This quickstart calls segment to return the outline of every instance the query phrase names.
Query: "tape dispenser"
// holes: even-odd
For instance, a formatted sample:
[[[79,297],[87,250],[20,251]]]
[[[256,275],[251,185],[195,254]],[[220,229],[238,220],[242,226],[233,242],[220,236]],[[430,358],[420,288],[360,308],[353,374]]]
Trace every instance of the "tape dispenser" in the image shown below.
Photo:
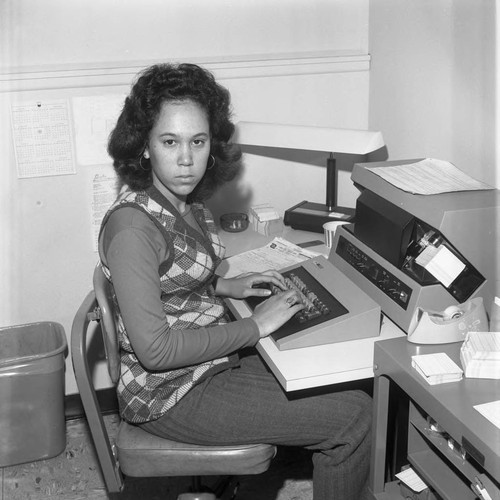
[[[463,341],[467,333],[471,331],[488,331],[488,324],[482,297],[477,297],[459,305],[448,306],[443,312],[433,311],[425,311],[421,308],[417,308],[416,315],[416,325],[414,329],[408,333],[408,341],[413,343],[422,344],[443,344]]]

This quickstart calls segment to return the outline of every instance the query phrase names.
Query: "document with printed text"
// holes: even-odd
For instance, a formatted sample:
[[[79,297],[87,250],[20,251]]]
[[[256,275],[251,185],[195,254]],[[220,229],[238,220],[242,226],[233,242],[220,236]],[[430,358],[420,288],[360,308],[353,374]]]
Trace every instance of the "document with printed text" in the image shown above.
[[[486,184],[471,177],[451,163],[446,161],[431,158],[427,158],[418,162],[402,165],[378,167],[369,167],[368,169],[396,187],[403,190],[415,194],[430,195],[449,192],[462,191],[495,189],[487,184]]]
[[[271,269],[278,270],[291,266],[308,259],[318,256],[319,254],[298,246],[280,237],[276,237],[269,243],[263,247],[232,256],[225,261],[229,267],[228,271],[224,273],[224,277],[228,278],[249,272],[263,272]]]

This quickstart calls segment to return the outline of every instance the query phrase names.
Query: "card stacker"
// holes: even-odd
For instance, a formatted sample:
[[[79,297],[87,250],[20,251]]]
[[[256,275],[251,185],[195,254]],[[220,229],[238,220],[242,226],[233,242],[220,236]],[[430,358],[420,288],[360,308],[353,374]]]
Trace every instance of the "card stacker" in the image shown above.
[[[297,291],[305,307],[270,336],[280,350],[285,350],[378,336],[380,332],[380,306],[322,256],[319,256],[281,270],[288,288]],[[250,316],[257,305],[266,298],[250,297],[240,301],[232,299],[228,301],[229,307],[237,319]],[[280,293],[281,289],[271,285],[271,293]]]

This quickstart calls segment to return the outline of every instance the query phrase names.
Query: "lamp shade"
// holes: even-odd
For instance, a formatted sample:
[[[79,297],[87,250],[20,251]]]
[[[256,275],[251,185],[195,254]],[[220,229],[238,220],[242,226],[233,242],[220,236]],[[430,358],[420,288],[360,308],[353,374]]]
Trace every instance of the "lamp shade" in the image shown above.
[[[382,133],[378,131],[370,131],[310,126],[240,121],[236,125],[233,141],[241,145],[261,146],[283,148],[351,154],[366,154],[381,148],[384,144]]]

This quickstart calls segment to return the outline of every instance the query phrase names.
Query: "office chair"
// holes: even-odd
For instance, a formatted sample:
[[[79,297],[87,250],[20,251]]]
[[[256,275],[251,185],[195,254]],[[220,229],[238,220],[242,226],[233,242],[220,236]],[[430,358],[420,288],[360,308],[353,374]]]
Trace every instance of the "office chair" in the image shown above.
[[[115,312],[112,287],[104,275],[99,264],[94,271],[94,290],[87,295],[76,314],[73,322],[71,334],[71,353],[76,381],[108,493],[119,493],[124,488],[124,476],[137,477],[193,476],[192,493],[182,493],[177,500],[216,500],[215,494],[202,492],[200,476],[229,476],[258,474],[267,470],[276,452],[276,446],[264,444],[225,446],[207,446],[187,444],[157,437],[135,426],[121,420],[116,438],[112,444],[103,420],[92,379],[87,356],[87,333],[91,322],[98,322],[103,337],[109,373],[113,384],[117,383],[120,372],[120,361],[115,323]]]

